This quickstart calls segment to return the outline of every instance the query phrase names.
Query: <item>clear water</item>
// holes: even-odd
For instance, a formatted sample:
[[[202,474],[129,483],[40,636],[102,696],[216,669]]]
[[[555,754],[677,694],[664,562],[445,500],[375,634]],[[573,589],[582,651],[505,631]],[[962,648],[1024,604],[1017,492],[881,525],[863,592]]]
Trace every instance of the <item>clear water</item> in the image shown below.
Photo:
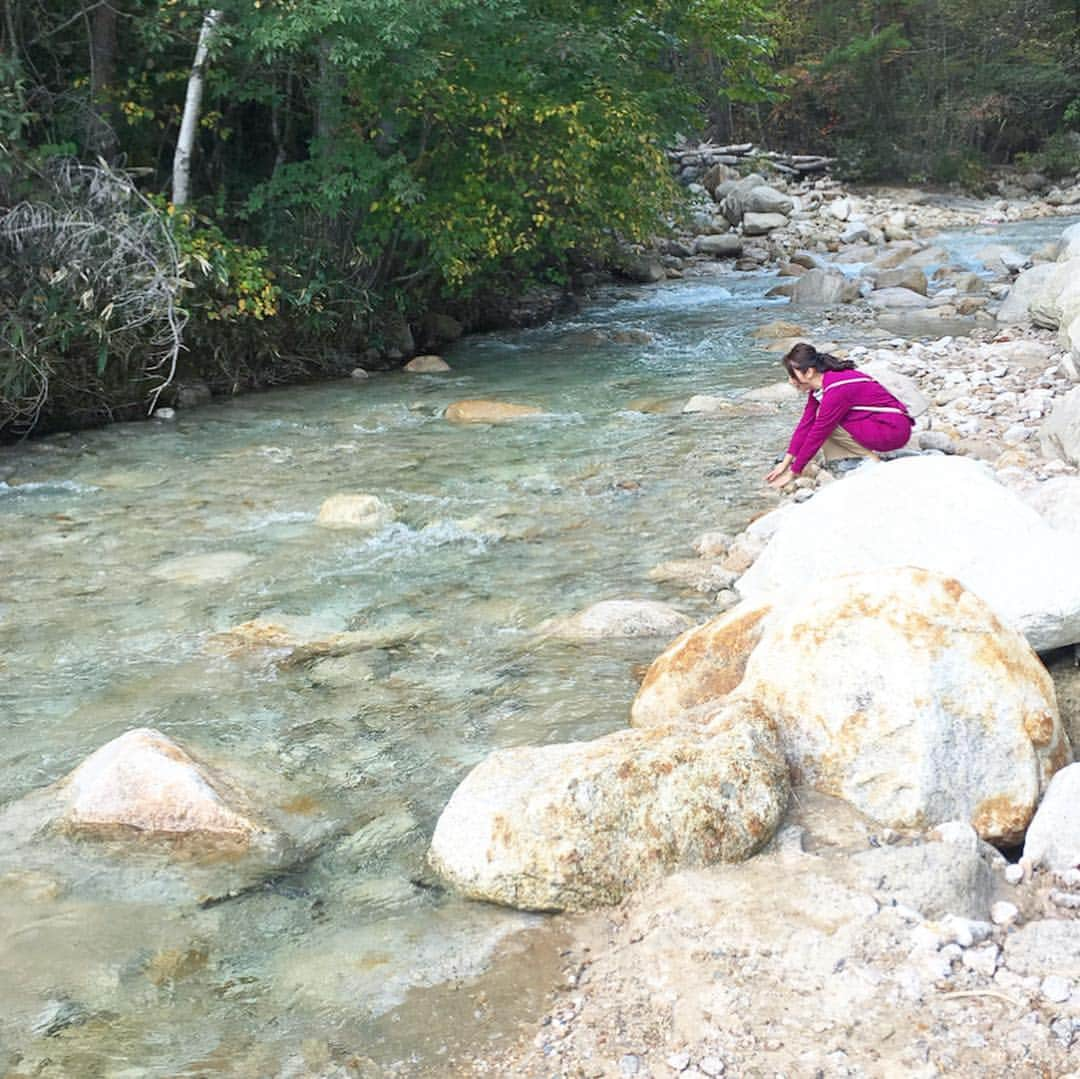
[[[774,278],[732,273],[609,293],[576,318],[537,330],[473,337],[448,352],[449,375],[392,374],[218,402],[167,423],[133,424],[11,448],[0,453],[0,710],[0,805],[9,805],[57,780],[103,743],[136,726],[154,726],[237,776],[258,802],[292,809],[324,837],[307,860],[227,901],[200,907],[208,879],[155,853],[47,837],[30,843],[9,811],[0,845],[0,1067],[41,1074],[123,1076],[319,1074],[345,1055],[436,1070],[444,1038],[486,1030],[478,1012],[455,1010],[439,992],[479,972],[494,950],[543,931],[544,919],[461,901],[430,885],[423,858],[438,813],[468,769],[497,747],[590,738],[625,726],[639,669],[664,642],[608,642],[573,646],[539,639],[536,626],[605,598],[665,599],[697,619],[709,616],[708,601],[647,579],[657,562],[689,555],[692,538],[708,529],[736,530],[775,499],[759,483],[790,428],[791,416],[682,416],[681,405],[694,393],[735,393],[776,380],[777,360],[749,337],[754,326],[787,314],[786,303],[762,299]],[[324,630],[383,630],[398,642],[346,662],[280,668],[266,652],[232,656],[214,646],[213,635],[257,616],[302,618]],[[315,526],[321,501],[338,492],[374,493],[393,506],[398,519],[370,537]],[[476,396],[541,406],[543,416],[504,426],[451,425],[439,413],[450,401]],[[225,552],[250,558],[224,582],[186,583],[159,575],[172,559]],[[613,341],[611,336],[642,330],[649,340]]]

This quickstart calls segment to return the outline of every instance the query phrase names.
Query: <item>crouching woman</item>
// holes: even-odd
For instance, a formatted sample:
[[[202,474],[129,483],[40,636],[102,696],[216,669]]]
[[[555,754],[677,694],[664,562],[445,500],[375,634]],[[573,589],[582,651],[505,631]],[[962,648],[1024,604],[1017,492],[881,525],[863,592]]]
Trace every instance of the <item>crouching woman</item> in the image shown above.
[[[803,414],[794,431],[785,456],[764,478],[771,487],[782,488],[797,476],[820,449],[827,464],[845,458],[871,457],[903,447],[909,441],[913,421],[903,403],[869,375],[856,369],[853,362],[819,352],[811,345],[799,342],[784,356],[782,361],[791,383],[808,397]]]

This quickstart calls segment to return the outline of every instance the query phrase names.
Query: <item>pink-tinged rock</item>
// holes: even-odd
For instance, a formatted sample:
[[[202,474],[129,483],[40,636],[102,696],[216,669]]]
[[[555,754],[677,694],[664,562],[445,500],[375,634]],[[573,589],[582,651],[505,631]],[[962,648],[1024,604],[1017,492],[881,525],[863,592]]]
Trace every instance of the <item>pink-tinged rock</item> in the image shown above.
[[[142,728],[130,731],[104,745],[59,783],[59,791],[66,806],[57,824],[72,830],[110,834],[129,830],[154,836],[191,836],[224,841],[245,846],[268,831],[254,819],[243,795],[231,788],[227,781],[193,759],[185,750],[157,730]]]

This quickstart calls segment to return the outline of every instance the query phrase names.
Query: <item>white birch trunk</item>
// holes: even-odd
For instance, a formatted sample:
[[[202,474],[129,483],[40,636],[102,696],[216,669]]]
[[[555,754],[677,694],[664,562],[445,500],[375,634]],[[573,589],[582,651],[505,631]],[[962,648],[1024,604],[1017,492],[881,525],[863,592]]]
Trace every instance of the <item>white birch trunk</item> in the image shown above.
[[[191,161],[201,108],[204,80],[204,73],[210,42],[216,27],[222,16],[222,10],[210,9],[205,15],[200,32],[194,61],[188,83],[180,131],[174,156],[172,201],[175,206],[183,206],[189,201]]]

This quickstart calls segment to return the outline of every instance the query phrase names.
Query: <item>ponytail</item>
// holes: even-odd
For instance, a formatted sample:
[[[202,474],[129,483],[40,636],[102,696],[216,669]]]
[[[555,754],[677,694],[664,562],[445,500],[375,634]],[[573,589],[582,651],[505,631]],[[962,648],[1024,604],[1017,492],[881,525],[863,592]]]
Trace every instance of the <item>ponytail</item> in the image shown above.
[[[803,372],[812,368],[823,372],[828,371],[840,371],[851,370],[855,368],[854,361],[837,357],[830,354],[817,351],[812,345],[805,343],[798,343],[784,355],[782,362],[789,376],[796,369]]]

